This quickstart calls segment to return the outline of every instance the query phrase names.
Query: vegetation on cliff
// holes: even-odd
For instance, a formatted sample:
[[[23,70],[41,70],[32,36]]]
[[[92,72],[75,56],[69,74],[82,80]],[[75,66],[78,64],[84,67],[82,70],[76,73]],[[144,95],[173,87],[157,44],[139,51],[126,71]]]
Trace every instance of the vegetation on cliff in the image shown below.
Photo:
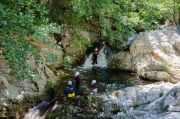
[[[63,54],[56,52],[61,52],[65,49],[56,43],[56,40],[53,39],[53,33],[61,34],[62,29],[61,28],[65,23],[68,27],[68,28],[74,30],[70,33],[72,41],[70,43],[72,47],[79,48],[83,55],[85,51],[90,44],[87,40],[78,35],[77,29],[84,29],[88,31],[93,31],[99,33],[100,38],[106,38],[109,42],[109,43],[117,48],[122,41],[128,38],[128,36],[138,31],[155,28],[156,25],[162,23],[167,19],[177,19],[179,11],[179,4],[178,0],[169,1],[169,0],[99,0],[60,0],[62,1],[54,0],[50,1],[50,0],[45,1],[41,0],[1,0],[0,5],[0,27],[1,25],[0,34],[0,47],[7,59],[9,60],[13,75],[14,75],[19,79],[30,79],[37,78],[36,73],[30,69],[26,61],[29,55],[33,55],[36,62],[42,63],[43,59],[42,54],[48,64],[53,64],[54,60],[62,63],[60,64],[66,63],[67,59],[75,59],[74,54],[69,54],[65,58],[66,61],[64,63]],[[51,23],[55,23],[57,24],[49,25]],[[47,48],[45,46],[48,44]],[[61,35],[58,37],[62,37]]]

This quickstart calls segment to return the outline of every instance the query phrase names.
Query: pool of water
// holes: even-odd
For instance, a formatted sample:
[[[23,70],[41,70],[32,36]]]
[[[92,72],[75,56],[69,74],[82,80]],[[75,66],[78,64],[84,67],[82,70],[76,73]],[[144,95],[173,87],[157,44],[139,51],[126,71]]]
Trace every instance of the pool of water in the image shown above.
[[[98,67],[94,66],[94,67],[88,69],[84,68],[79,68],[73,69],[73,72],[78,71],[80,72],[81,76],[81,85],[85,85],[89,87],[91,85],[91,81],[94,80],[96,80],[99,85],[99,93],[102,93],[106,91],[112,91],[120,89],[131,86],[136,85],[142,85],[152,83],[152,82],[144,80],[143,80],[138,76],[134,73],[130,72],[125,72],[118,70],[113,70],[108,68]]]

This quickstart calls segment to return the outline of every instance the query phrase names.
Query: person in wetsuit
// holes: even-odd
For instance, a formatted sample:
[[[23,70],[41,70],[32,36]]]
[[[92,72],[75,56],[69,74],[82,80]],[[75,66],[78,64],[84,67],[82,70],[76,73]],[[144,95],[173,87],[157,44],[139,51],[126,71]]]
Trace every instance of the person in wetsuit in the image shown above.
[[[76,71],[78,72],[75,72],[75,78],[74,76],[75,83],[75,87],[77,92],[79,92],[80,84],[80,72]]]
[[[98,87],[98,85],[96,81],[97,80],[92,80],[91,87],[90,88],[90,92],[95,93],[97,93],[99,85]]]
[[[74,98],[76,95],[74,86],[72,85],[72,81],[70,80],[69,79],[68,84],[65,89],[64,92],[64,97],[70,98]]]
[[[92,62],[93,66],[95,64],[97,64],[98,52],[98,48],[95,48],[92,56]]]

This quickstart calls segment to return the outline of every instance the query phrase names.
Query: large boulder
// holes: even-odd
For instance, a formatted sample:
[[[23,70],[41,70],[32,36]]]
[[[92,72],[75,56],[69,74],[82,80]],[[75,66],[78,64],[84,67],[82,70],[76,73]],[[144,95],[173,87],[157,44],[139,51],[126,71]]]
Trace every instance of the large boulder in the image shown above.
[[[109,67],[113,68],[117,68],[123,70],[127,70],[135,72],[137,72],[141,77],[152,80],[161,80],[175,82],[180,81],[180,36],[178,28],[171,26],[167,27],[165,27],[161,30],[148,31],[139,33],[139,34],[132,38],[127,42],[129,49],[128,51],[122,51],[114,55],[111,59],[110,64],[109,62]]]
[[[114,119],[164,119],[168,119],[171,117],[174,119],[179,119],[180,115],[180,87],[180,83],[174,84],[167,82],[159,82],[157,83],[145,85],[139,85],[131,87],[127,87],[127,88],[110,93],[105,93],[102,95],[100,95],[104,103],[102,105],[102,113],[100,114],[104,113],[104,116],[108,116]]]

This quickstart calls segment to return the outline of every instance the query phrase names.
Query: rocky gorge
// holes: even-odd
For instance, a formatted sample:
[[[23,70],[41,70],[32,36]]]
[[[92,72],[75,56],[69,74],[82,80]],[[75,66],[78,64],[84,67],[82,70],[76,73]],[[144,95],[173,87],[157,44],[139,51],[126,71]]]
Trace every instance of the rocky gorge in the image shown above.
[[[179,73],[180,64],[179,49],[180,37],[178,28],[173,26],[167,26],[162,29],[158,30],[142,32],[138,34],[134,37],[129,39],[128,42],[124,43],[125,50],[118,52],[120,53],[109,55],[111,56],[107,62],[110,69],[116,69],[126,71],[131,71],[136,73],[138,77],[148,80],[157,81],[167,81],[165,82],[156,82],[151,84],[137,85],[133,86],[125,87],[119,90],[107,91],[103,93],[100,93],[94,96],[101,100],[97,104],[93,109],[87,106],[86,114],[82,114],[78,112],[79,107],[71,107],[72,115],[76,114],[76,118],[101,118],[124,119],[167,119],[171,118],[174,119],[178,119],[180,115],[179,102],[180,97],[179,88]],[[48,81],[56,83],[60,81],[53,71],[48,67],[49,63],[41,64],[34,61],[32,56],[28,56],[27,62],[33,71],[37,71],[40,77],[38,80],[27,80],[17,81],[13,80],[14,77],[10,75],[10,69],[8,63],[2,54],[0,58],[1,62],[1,71],[0,80],[2,85],[1,90],[1,115],[5,116],[10,115],[17,118],[23,118],[22,116],[27,112],[34,102],[32,100],[44,93],[45,87]],[[49,116],[50,115],[59,111],[63,106],[61,103],[58,107],[54,102],[49,112]],[[53,117],[61,118],[62,117],[57,115]],[[69,116],[69,118],[73,118],[73,116]],[[22,106],[18,107],[19,103]],[[87,113],[91,113],[90,115]],[[59,101],[55,102],[58,103]]]
[[[142,32],[138,34],[133,37],[129,38],[128,42],[124,43],[124,48],[125,46],[127,50],[116,53],[118,54],[113,55],[109,64],[109,67],[112,68],[119,69],[127,71],[131,71],[135,72],[141,77],[145,79],[157,81],[165,81],[174,82],[179,82],[180,78],[180,49],[179,51],[180,45],[180,34],[179,27],[171,26],[166,26],[159,30],[150,31]]]
[[[180,4],[178,0],[1,0],[0,3],[0,92],[0,118],[11,119],[110,119],[179,119],[180,115],[180,30]],[[67,97],[71,92],[67,91],[69,86],[74,87],[72,98]],[[97,93],[93,92],[93,88],[96,88]]]
[[[102,105],[103,111],[100,115],[103,117],[110,117],[113,119],[171,119],[179,119],[180,115],[180,103],[179,105],[180,97],[179,92],[180,87],[180,83],[175,84],[163,82],[159,82],[157,83],[145,85],[139,85],[131,87],[128,87],[122,90],[118,90],[108,94],[104,94],[100,96],[103,100],[104,104]]]

